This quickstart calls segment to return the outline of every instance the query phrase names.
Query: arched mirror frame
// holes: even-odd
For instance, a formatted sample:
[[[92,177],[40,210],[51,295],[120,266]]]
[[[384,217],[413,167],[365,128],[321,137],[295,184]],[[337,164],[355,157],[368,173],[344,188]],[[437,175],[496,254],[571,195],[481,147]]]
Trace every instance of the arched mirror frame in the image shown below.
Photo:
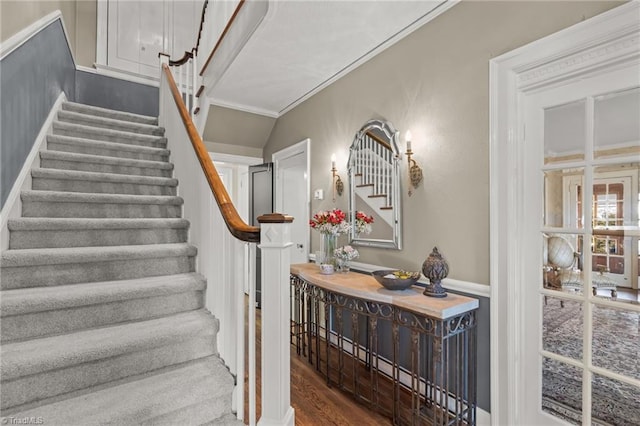
[[[349,218],[352,228],[350,235],[350,244],[364,246],[396,249],[400,251],[402,247],[401,204],[400,153],[398,145],[399,132],[387,121],[374,119],[367,122],[356,135],[350,148],[348,165],[349,185]],[[366,139],[372,140],[376,149],[388,150],[389,172],[386,176],[389,180],[388,186],[391,190],[388,196],[392,204],[391,222],[392,234],[389,239],[375,238],[369,238],[365,235],[358,235],[355,231],[355,218],[357,209],[356,200],[356,170],[359,152],[363,149]]]

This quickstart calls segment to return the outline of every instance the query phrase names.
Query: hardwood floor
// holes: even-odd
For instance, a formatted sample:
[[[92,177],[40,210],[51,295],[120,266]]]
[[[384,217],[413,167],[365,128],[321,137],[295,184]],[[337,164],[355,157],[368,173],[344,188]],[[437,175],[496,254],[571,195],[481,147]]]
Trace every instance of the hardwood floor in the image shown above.
[[[296,425],[302,426],[311,425],[338,425],[343,426],[354,425],[391,425],[391,420],[367,409],[357,403],[348,395],[327,386],[323,378],[313,370],[312,366],[308,363],[306,358],[299,357],[293,348],[291,354],[291,404],[295,411]],[[260,374],[260,310],[257,310],[256,326],[257,382],[256,386],[257,392],[257,418],[260,418],[260,397],[261,393]],[[248,378],[245,376],[245,424],[248,424]]]

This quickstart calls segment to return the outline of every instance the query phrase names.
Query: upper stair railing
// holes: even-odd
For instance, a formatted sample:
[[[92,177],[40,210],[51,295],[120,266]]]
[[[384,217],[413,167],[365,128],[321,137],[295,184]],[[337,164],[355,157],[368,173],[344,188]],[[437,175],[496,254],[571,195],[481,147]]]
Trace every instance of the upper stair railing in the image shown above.
[[[249,244],[249,252],[255,254],[256,243],[261,250],[262,303],[261,316],[262,325],[261,350],[262,377],[261,412],[259,424],[280,425],[294,425],[295,417],[290,402],[290,309],[289,305],[290,227],[293,218],[279,213],[266,214],[258,218],[261,227],[249,226],[239,215],[209,155],[193,120],[200,110],[198,100],[204,89],[198,68],[198,52],[203,31],[208,23],[206,9],[212,6],[205,0],[196,46],[179,60],[171,60],[168,55],[160,54],[161,72],[159,123],[165,128],[175,176],[180,181],[179,194],[184,200],[184,217],[190,221],[190,241],[198,247],[196,270],[207,278],[206,306],[220,321],[218,344],[220,355],[236,378],[236,387],[233,404],[238,418],[244,420],[245,355],[248,367],[249,425],[256,424],[255,287],[255,256],[251,255],[249,261],[249,304],[245,303],[244,284],[234,269],[235,259],[231,258],[243,244]],[[232,30],[232,24],[246,0],[241,0],[207,60],[201,72],[216,61],[215,56],[224,40]],[[213,238],[217,223],[224,223],[230,232]],[[248,347],[245,351],[245,311],[248,305]],[[213,267],[212,262],[221,254],[230,257],[219,261],[220,268]],[[188,149],[187,140],[191,143],[192,149]],[[217,208],[210,208],[215,201]]]
[[[198,103],[200,83],[198,64],[198,55],[207,16],[206,11],[209,4],[209,0],[205,0],[202,7],[201,18],[197,35],[195,45],[190,51],[185,51],[183,56],[178,59],[168,59],[168,64],[172,69],[177,81],[176,85],[180,93],[192,119],[200,110]],[[160,56],[169,56],[161,53]]]

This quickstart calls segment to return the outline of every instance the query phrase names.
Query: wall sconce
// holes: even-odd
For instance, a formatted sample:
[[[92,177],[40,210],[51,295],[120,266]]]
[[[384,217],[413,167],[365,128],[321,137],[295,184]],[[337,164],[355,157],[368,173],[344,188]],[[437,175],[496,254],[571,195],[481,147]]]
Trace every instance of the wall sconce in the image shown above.
[[[342,194],[344,189],[344,185],[340,177],[337,173],[336,164],[336,158],[335,154],[332,154],[331,159],[332,166],[331,170],[332,174],[333,199],[334,203],[336,200],[336,192],[340,197]]]
[[[420,183],[423,179],[423,174],[422,169],[418,166],[416,162],[412,157],[413,153],[411,147],[411,141],[412,135],[410,131],[407,131],[405,135],[406,145],[406,154],[408,159],[409,173],[409,188],[408,193],[410,197],[413,193],[413,189],[417,188]]]

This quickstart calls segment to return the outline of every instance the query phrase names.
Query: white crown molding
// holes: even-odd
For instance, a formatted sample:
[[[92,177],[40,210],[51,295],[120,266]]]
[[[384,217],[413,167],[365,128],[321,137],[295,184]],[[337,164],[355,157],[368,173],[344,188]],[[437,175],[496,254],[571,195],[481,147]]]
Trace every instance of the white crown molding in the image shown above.
[[[285,114],[330,85],[346,75],[361,65],[393,45],[424,25],[437,17],[459,3],[460,0],[446,0],[440,4],[423,16],[383,42],[373,49],[314,88],[278,112],[278,117]]]
[[[230,154],[211,152],[208,153],[212,161],[217,162],[246,165],[250,166],[264,163],[263,158]]]
[[[548,86],[553,80],[557,83],[590,73],[597,72],[600,66],[607,66],[616,61],[625,62],[632,57],[640,55],[640,39],[637,32],[637,28],[625,28],[625,30],[631,33],[612,41],[604,42],[597,47],[569,54],[545,65],[536,67],[530,71],[518,74],[518,87],[523,90],[533,90],[539,85]]]
[[[210,105],[237,110],[243,112],[245,112],[265,116],[271,118],[279,118],[278,112],[268,110],[244,105],[231,102],[227,102],[222,100],[212,100],[211,98],[207,98],[207,101]]]
[[[60,20],[67,45],[73,62],[75,67],[75,57],[70,45],[68,33],[65,26],[62,14],[60,10],[56,10],[34,22],[2,43],[0,43],[0,61],[17,49],[41,31],[57,20]]]

